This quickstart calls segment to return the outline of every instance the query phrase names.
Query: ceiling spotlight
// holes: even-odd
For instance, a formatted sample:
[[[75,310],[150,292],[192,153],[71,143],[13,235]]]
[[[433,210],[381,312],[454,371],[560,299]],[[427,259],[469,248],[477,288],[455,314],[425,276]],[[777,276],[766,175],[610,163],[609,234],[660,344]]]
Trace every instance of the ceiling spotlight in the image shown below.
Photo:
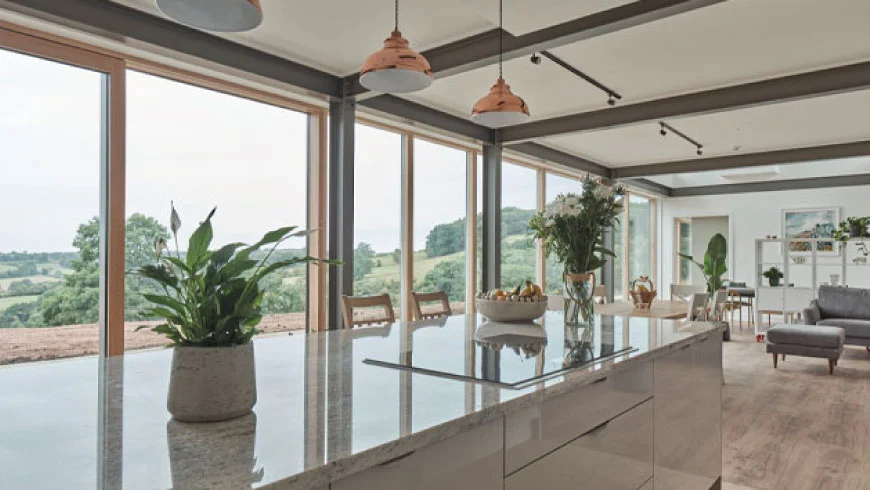
[[[663,127],[660,131],[661,136],[666,136],[667,134],[667,132]]]
[[[540,65],[542,61],[542,58],[537,54],[539,53],[533,53],[530,59],[531,63],[535,64],[536,65]]]
[[[699,147],[697,150],[697,154],[698,156],[702,156],[703,154],[702,148]]]
[[[608,105],[613,106],[617,105],[616,104],[616,101],[613,95],[609,93],[608,98],[608,102],[607,100]]]

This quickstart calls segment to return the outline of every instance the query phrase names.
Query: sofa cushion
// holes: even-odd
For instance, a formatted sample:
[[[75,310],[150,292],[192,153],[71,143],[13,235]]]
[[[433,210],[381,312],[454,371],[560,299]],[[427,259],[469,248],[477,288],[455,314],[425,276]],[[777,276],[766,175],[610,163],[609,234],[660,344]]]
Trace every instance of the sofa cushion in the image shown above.
[[[866,289],[826,286],[820,286],[818,296],[818,305],[822,319],[833,318],[844,318],[870,320],[870,290]]]
[[[767,330],[767,338],[768,342],[780,344],[786,344],[833,349],[837,349],[843,346],[845,342],[845,331],[841,328],[828,326],[778,325]]]
[[[864,320],[849,318],[827,318],[819,321],[816,325],[819,326],[829,326],[842,328],[844,330],[847,337],[857,337],[870,338],[870,320]]]

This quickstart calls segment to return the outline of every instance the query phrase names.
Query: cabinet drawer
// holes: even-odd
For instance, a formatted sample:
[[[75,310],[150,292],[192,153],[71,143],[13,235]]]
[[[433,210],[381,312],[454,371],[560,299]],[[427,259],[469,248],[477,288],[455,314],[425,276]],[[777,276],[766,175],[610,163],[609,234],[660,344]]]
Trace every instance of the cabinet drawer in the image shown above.
[[[544,487],[549,490],[575,490],[582,482],[582,487],[599,490],[637,490],[653,476],[653,400],[647,401],[614,419],[598,427],[513,474],[505,480],[505,490],[525,490]]]
[[[652,396],[653,369],[652,362],[642,362],[636,366],[570,393],[548,400],[507,416],[505,430],[505,472],[510,474],[537,459],[583,434],[594,427],[612,418]]]
[[[478,490],[501,490],[503,482],[503,420],[497,420],[419,450],[405,457],[377,466],[331,484],[331,490],[453,490],[471,488]]]

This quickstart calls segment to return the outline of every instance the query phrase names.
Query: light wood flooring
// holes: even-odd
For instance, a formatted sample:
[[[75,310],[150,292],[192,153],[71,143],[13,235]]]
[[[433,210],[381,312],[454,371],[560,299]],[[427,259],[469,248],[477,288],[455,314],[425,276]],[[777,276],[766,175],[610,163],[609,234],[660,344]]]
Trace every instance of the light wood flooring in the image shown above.
[[[764,343],[756,343],[753,331],[745,326],[742,333],[735,327],[731,342],[724,343],[723,441],[723,488],[727,490],[809,490],[870,489],[870,356],[863,347],[847,346],[832,377],[828,374],[827,360],[790,356],[774,371],[771,355],[765,353]]]

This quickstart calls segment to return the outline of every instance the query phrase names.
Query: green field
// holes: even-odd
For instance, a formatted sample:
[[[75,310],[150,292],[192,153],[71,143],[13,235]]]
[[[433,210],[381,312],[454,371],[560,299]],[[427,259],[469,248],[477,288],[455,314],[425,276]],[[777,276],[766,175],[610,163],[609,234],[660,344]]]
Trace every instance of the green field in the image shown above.
[[[440,262],[456,258],[464,259],[465,252],[462,251],[447,255],[431,258],[427,257],[426,252],[421,250],[414,253],[414,274],[416,279],[420,280]],[[400,274],[400,265],[394,261],[392,254],[379,254],[375,256],[376,263],[371,272],[364,277],[366,278],[398,278]],[[376,265],[378,260],[380,261],[380,266]]]
[[[56,282],[61,281],[63,278],[41,275],[35,275],[33,276],[22,277],[8,278],[0,278],[0,290],[4,290],[8,289],[9,285],[14,282],[21,281],[25,279],[29,280],[33,283]]]
[[[36,301],[39,295],[34,295],[30,296],[20,296],[0,298],[0,312],[11,306],[17,304],[31,302]]]

